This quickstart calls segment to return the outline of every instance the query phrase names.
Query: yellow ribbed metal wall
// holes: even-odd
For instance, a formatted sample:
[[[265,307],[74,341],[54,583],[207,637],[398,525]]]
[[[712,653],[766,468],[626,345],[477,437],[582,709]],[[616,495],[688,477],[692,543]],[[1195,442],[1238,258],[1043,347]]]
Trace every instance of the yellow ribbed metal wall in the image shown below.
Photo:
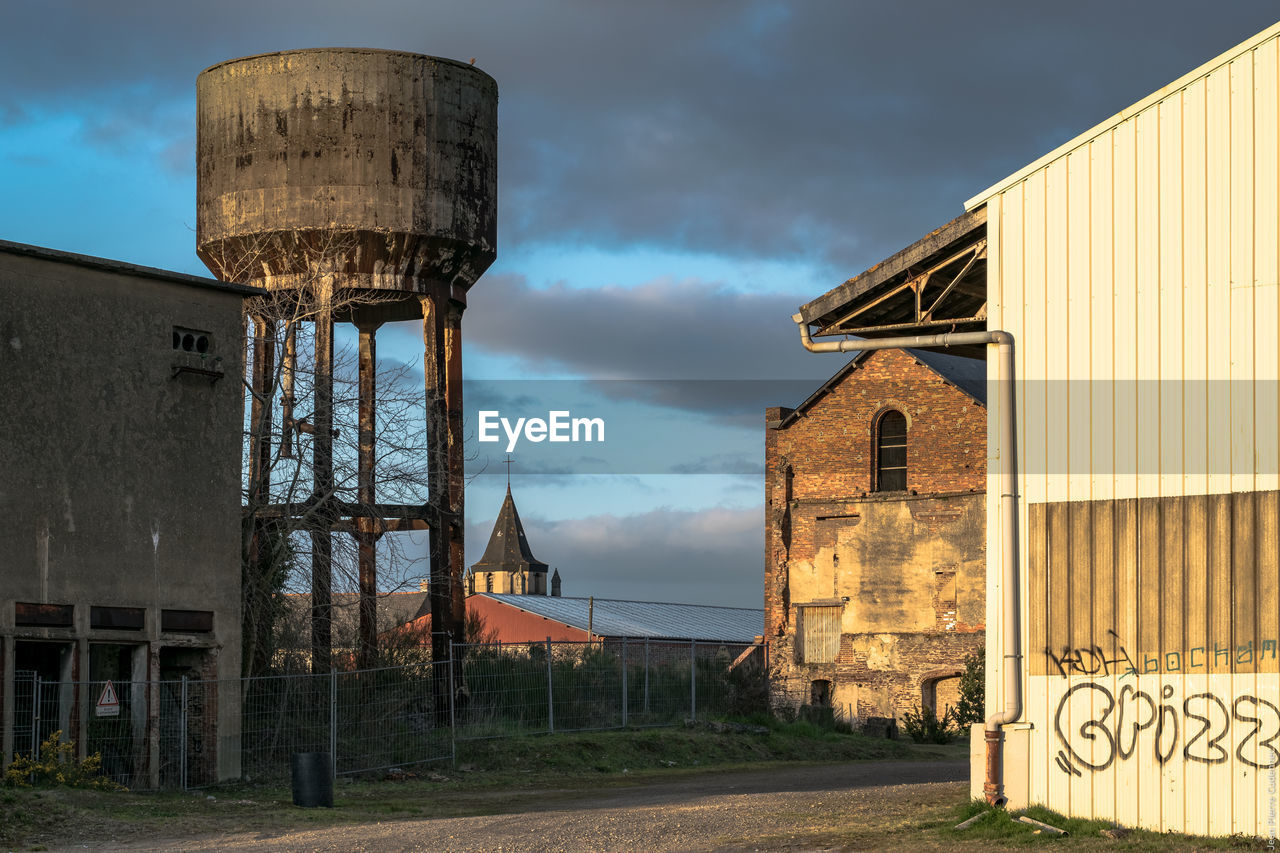
[[[1280,395],[1280,53],[1278,24],[1087,133],[968,202],[988,207],[989,328],[1009,330],[1016,340],[1025,708],[1027,760],[1005,771],[1031,798],[1066,813],[1179,832],[1276,836],[1280,817],[1280,670],[1275,657],[1280,638]],[[1000,707],[1000,548],[988,549],[988,707]],[[1000,541],[997,434],[989,435],[988,542]]]

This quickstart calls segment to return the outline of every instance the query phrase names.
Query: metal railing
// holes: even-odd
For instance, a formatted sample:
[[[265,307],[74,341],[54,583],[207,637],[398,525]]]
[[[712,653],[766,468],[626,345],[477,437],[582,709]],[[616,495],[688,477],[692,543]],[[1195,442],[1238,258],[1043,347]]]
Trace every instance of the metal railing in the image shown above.
[[[229,681],[130,681],[114,684],[43,679],[35,672],[15,673],[11,754],[32,756],[54,731],[77,743],[80,755],[100,754],[102,774],[132,789],[189,788],[210,785],[226,774],[225,754],[220,769],[218,750],[239,751],[239,776],[252,782],[287,782],[293,753],[328,753],[334,776],[370,772],[454,758],[458,741],[547,733],[662,726],[729,712],[764,678],[762,665],[742,665],[751,644],[628,640],[575,643],[540,643],[451,645],[452,659],[367,670],[268,676]]]

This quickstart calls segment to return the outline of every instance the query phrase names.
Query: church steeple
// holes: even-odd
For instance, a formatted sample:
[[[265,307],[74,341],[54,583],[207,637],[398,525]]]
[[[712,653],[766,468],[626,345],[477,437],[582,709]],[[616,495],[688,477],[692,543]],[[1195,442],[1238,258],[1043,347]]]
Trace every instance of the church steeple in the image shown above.
[[[506,494],[484,554],[471,568],[475,592],[531,594],[547,595],[547,564],[538,560],[532,553],[508,484]]]

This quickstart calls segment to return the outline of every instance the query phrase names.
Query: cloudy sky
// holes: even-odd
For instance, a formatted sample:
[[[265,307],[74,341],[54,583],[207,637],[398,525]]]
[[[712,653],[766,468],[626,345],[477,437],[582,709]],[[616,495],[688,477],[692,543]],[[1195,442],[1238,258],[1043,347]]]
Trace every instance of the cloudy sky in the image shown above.
[[[299,2],[71,2],[12,0],[0,28],[0,238],[203,275],[194,253],[194,81],[200,69],[232,57],[297,47],[368,46],[471,59],[499,83],[499,260],[473,289],[465,323],[467,392],[478,399],[524,399],[533,409],[574,405],[575,413],[608,415],[607,452],[582,445],[574,458],[546,461],[519,447],[513,487],[536,555],[562,570],[566,594],[759,606],[763,559],[762,406],[796,403],[840,364],[802,351],[789,315],[799,306],[961,213],[964,199],[1277,20],[1280,4],[1273,2],[899,2],[692,2],[576,0]],[[469,560],[478,559],[505,486],[500,450],[476,445],[468,494]],[[395,327],[382,333],[380,356],[414,362],[415,330]]]

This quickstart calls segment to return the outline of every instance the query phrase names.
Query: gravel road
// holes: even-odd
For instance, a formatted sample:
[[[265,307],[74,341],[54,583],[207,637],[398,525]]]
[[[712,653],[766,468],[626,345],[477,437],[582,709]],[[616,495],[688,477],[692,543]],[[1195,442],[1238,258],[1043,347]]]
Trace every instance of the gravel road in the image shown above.
[[[503,814],[446,819],[387,821],[277,834],[245,833],[213,837],[156,839],[127,845],[77,846],[62,849],[154,851],[231,851],[242,850],[303,851],[504,851],[627,851],[631,853],[675,851],[823,850],[835,842],[822,840],[839,832],[846,845],[865,836],[866,847],[920,849],[918,832],[913,839],[892,837],[894,824],[908,824],[924,808],[964,798],[968,768],[965,762],[894,761],[718,773],[591,793],[546,791],[531,799],[522,795],[517,811],[504,810],[502,794],[476,794]]]

